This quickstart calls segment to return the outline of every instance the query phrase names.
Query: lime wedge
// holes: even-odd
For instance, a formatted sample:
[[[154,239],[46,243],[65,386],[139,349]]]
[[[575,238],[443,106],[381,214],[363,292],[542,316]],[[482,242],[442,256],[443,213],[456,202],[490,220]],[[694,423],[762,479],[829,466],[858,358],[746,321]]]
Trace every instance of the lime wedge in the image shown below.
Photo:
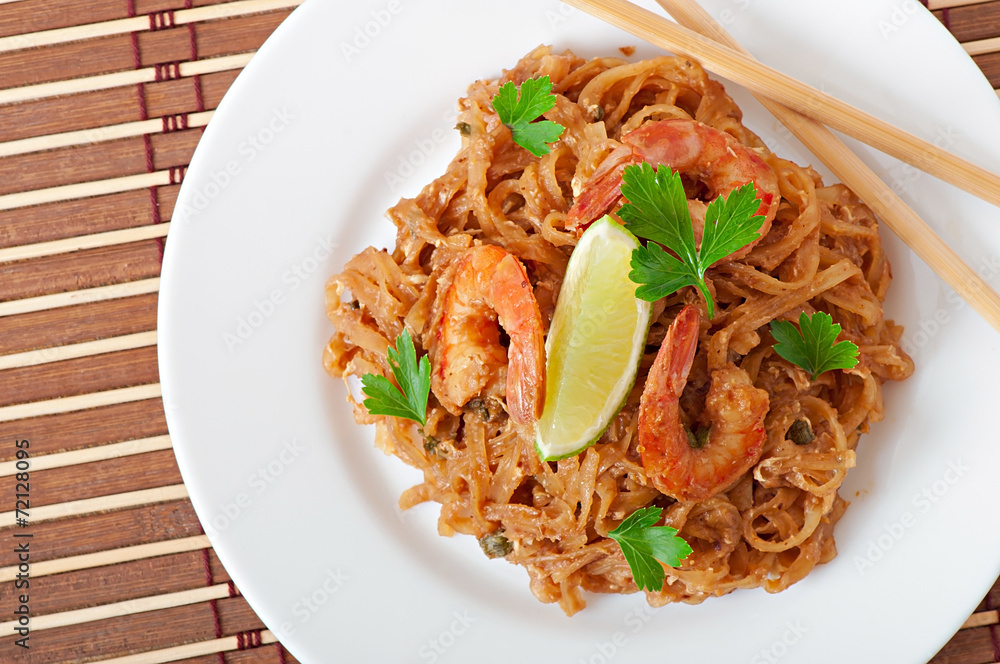
[[[593,224],[584,232],[571,256],[546,342],[546,391],[543,411],[536,427],[536,449],[542,461],[555,460],[575,455],[597,441],[624,403],[635,381],[650,322],[650,303],[634,297],[636,285],[629,278],[631,253],[639,245],[635,236],[611,218],[606,216]]]

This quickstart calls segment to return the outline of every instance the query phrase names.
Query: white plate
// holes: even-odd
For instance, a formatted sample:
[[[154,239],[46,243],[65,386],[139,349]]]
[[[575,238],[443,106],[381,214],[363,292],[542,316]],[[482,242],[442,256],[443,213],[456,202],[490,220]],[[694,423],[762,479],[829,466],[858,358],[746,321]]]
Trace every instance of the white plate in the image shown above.
[[[342,384],[325,376],[319,358],[332,329],[324,316],[323,283],[362,247],[394,240],[382,211],[438,174],[458,148],[453,108],[470,81],[497,75],[540,42],[590,55],[609,54],[638,40],[554,2],[455,0],[337,2],[310,0],[279,28],[230,90],[200,144],[178,200],[162,273],[159,350],[165,408],[176,455],[192,501],[222,561],[256,612],[302,662],[509,662],[513,651],[537,662],[678,661],[768,662],[925,662],[955,632],[1000,572],[1000,515],[994,496],[1000,461],[992,377],[1000,374],[999,337],[884,229],[896,277],[887,310],[903,323],[918,369],[912,380],[885,388],[887,418],[862,440],[858,463],[842,493],[853,503],[836,531],[840,555],[783,594],[742,591],[698,605],[648,610],[641,596],[590,597],[588,608],[573,619],[531,597],[523,570],[484,557],[471,537],[441,538],[435,533],[436,506],[424,505],[403,516],[395,506],[399,492],[420,479],[414,471],[372,449],[372,430],[353,425]],[[938,22],[914,0],[711,0],[705,3],[760,59],[1000,172],[1000,104],[979,71]],[[864,156],[989,282],[1000,283],[998,210],[867,149]],[[779,153],[804,163],[816,162],[745,94],[731,84],[751,126]]]

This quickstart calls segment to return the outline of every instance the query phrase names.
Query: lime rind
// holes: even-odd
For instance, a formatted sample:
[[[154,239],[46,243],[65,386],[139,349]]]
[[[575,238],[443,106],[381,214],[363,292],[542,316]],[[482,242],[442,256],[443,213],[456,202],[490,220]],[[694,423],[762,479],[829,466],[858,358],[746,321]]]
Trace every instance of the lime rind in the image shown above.
[[[582,236],[570,259],[546,343],[546,395],[542,414],[536,426],[536,450],[543,461],[557,460],[577,455],[598,440],[624,404],[635,382],[650,323],[651,303],[634,297],[635,285],[628,277],[632,252],[639,244],[635,236],[607,215],[590,226]]]

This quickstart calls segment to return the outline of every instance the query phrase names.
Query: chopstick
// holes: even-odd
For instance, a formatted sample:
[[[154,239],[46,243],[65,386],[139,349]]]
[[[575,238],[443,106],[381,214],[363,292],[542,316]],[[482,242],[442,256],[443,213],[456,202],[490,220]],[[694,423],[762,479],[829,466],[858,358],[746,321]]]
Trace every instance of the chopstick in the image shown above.
[[[709,71],[735,82],[755,93],[763,95],[964,190],[994,205],[1000,206],[1000,176],[990,172],[846,103],[762,64],[738,51],[718,43],[625,0],[562,0],[567,4],[581,10],[653,44],[679,55],[696,59]]]
[[[840,140],[825,126],[762,95],[754,96],[841,180],[850,188],[924,261],[996,329],[1000,332],[1000,296],[952,250],[948,247],[932,229]],[[750,56],[695,0],[656,0],[660,5],[682,25]]]

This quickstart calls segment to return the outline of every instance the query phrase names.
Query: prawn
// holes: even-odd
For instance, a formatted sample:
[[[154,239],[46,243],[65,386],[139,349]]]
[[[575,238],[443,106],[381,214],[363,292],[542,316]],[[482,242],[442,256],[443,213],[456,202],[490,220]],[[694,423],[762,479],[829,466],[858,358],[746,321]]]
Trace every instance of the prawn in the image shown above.
[[[751,182],[755,184],[760,205],[757,213],[764,216],[759,236],[765,236],[776,214],[781,197],[776,174],[764,160],[729,134],[697,121],[675,118],[664,120],[647,122],[622,137],[624,148],[617,148],[601,163],[568,212],[566,222],[567,229],[576,230],[587,225],[612,209],[621,196],[622,175],[626,166],[646,162],[656,165],[662,164],[704,185],[709,198],[725,195],[737,187]],[[689,200],[696,242],[700,245],[704,224],[705,203],[698,200]],[[752,249],[755,242],[733,254],[730,259],[742,257]]]
[[[680,401],[695,356],[701,315],[696,307],[688,304],[672,323],[652,365],[640,401],[638,425],[638,447],[647,476],[658,490],[680,501],[700,501],[711,497],[731,486],[759,460],[766,437],[764,419],[769,409],[769,397],[766,391],[754,387],[747,373],[732,363],[712,373],[702,418],[708,420],[707,437],[703,427],[696,436],[682,423]]]
[[[431,388],[441,404],[452,414],[460,414],[463,406],[485,389],[497,390],[502,374],[506,370],[505,395],[509,416],[518,424],[530,426],[540,415],[544,392],[545,356],[542,317],[524,266],[516,257],[500,247],[489,245],[478,245],[470,248],[451,265],[436,299],[432,316],[433,328],[427,345],[432,368]],[[500,343],[500,325],[510,338],[508,350]]]

